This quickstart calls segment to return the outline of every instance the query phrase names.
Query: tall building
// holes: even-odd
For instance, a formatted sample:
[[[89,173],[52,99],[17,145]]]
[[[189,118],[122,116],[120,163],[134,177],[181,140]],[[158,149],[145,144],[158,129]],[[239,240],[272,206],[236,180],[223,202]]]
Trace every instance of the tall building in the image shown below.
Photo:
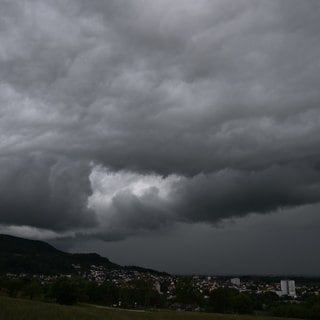
[[[294,297],[296,296],[295,283],[295,281],[293,280],[281,280],[280,284],[281,286],[281,295],[285,295],[289,296]]]

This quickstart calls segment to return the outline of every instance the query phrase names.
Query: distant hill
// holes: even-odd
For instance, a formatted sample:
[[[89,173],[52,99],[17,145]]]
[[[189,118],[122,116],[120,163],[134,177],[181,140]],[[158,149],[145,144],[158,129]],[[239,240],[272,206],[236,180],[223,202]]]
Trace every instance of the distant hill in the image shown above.
[[[97,265],[105,267],[108,270],[124,269],[125,270],[136,270],[141,272],[158,273],[156,270],[146,269],[139,267],[123,267],[110,261],[110,260],[95,253],[82,254],[78,253],[73,254],[64,252],[57,249],[45,242],[25,239],[8,235],[0,234],[0,274],[11,273],[42,274],[48,275],[63,274],[70,274],[77,273],[77,269],[73,266],[80,266],[83,271],[88,270],[91,265]]]

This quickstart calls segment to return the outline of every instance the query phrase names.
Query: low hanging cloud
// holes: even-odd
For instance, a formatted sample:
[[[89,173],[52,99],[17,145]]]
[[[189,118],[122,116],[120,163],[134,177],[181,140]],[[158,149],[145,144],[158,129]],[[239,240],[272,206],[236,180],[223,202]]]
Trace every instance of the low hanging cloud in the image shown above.
[[[99,222],[99,228],[94,230],[95,235],[100,238],[109,240],[120,239],[133,234],[140,233],[165,227],[177,221],[177,216],[172,207],[172,198],[171,194],[173,184],[182,178],[175,175],[169,176],[165,178],[158,175],[146,175],[125,171],[113,172],[97,165],[93,170],[90,176],[91,185],[93,192],[88,201],[88,207],[97,213],[97,218]]]
[[[77,227],[90,227],[96,224],[95,213],[87,208],[87,197],[91,190],[88,178],[89,168],[80,162],[72,161],[69,159],[54,159],[38,155],[24,157],[22,155],[18,157],[1,158],[1,167],[6,169],[1,171],[0,178],[0,195],[1,223],[9,225],[25,225],[59,231],[60,230],[68,230]]]
[[[316,170],[300,165],[290,167],[275,166],[262,171],[254,172],[245,172],[230,170],[224,170],[210,174],[199,174],[192,177],[186,177],[175,175],[164,177],[153,175],[145,175],[123,171],[114,172],[98,167],[93,168],[90,178],[93,193],[89,199],[89,207],[97,214],[100,228],[93,230],[100,239],[120,239],[129,235],[166,227],[176,222],[193,223],[203,223],[215,224],[225,219],[244,216],[251,213],[268,213],[292,207],[319,202],[320,186],[320,173]]]
[[[0,223],[5,227],[37,228],[49,232],[70,235],[95,235],[105,239],[119,239],[136,233],[163,228],[176,222],[203,222],[214,224],[224,219],[255,213],[266,214],[280,209],[319,202],[320,132],[319,12],[319,1],[220,0],[160,1],[74,1],[5,1],[0,3],[0,209]]]

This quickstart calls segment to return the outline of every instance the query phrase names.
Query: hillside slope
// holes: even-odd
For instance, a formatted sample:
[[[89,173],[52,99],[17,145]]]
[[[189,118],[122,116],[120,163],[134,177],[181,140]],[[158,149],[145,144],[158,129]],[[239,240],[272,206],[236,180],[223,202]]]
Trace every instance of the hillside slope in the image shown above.
[[[52,275],[53,274],[69,274],[76,273],[76,269],[72,265],[80,265],[84,271],[87,269],[93,264],[103,266],[107,269],[121,269],[122,267],[95,253],[85,254],[73,254],[60,251],[47,243],[42,241],[29,240],[8,235],[0,234],[0,274],[9,273],[19,273],[42,274]]]
[[[28,320],[39,319],[54,320],[58,319],[65,320],[73,319],[82,320],[100,320],[104,319],[121,320],[232,320],[290,320],[286,318],[267,317],[238,315],[229,315],[187,312],[163,311],[154,311],[124,310],[105,308],[100,308],[92,306],[64,306],[48,303],[9,298],[0,296],[0,319],[13,320],[21,320],[23,314],[23,319]]]

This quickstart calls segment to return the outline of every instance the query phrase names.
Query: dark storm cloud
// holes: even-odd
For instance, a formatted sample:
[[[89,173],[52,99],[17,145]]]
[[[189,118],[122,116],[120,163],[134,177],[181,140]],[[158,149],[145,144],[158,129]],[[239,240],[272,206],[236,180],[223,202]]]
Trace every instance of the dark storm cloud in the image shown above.
[[[2,1],[0,5],[0,157],[1,164],[0,185],[1,223],[8,225],[27,225],[51,230],[80,230],[84,234],[96,233],[106,238],[120,238],[133,233],[163,227],[175,221],[197,221],[214,222],[233,216],[243,216],[249,213],[267,213],[281,208],[319,202],[320,120],[319,24],[320,5],[318,1],[258,1],[252,0],[202,1],[63,1]],[[129,186],[113,187],[112,172],[120,179],[128,179]],[[92,178],[94,170],[100,174]],[[136,175],[128,178],[130,172]]]
[[[291,167],[285,166],[276,166],[257,172],[235,172],[227,170],[216,174],[206,175],[199,175],[178,186],[175,192],[175,204],[178,204],[178,209],[186,219],[193,221],[201,221],[216,222],[221,219],[234,216],[242,216],[253,212],[266,213],[287,207],[319,202],[320,185],[319,181],[320,177],[320,172],[311,168],[299,165]]]
[[[143,181],[144,177],[138,175],[133,179],[127,176],[125,172],[118,173],[118,179],[124,180],[124,186],[118,186],[117,181],[110,173],[101,174],[104,188],[94,182],[93,187],[95,191],[91,199],[92,209],[105,218],[100,219],[100,230],[97,235],[102,239],[117,240],[136,233],[142,233],[147,230],[153,230],[166,227],[174,222],[203,222],[215,224],[226,218],[245,216],[250,213],[268,213],[283,210],[289,207],[300,206],[319,202],[320,186],[320,174],[319,170],[303,164],[277,165],[259,171],[239,171],[228,169],[209,174],[199,174],[192,177],[177,177],[159,178],[153,181]],[[91,180],[99,179],[99,172]],[[112,187],[112,195],[107,191]],[[167,189],[167,194],[163,195],[163,190]]]
[[[0,174],[0,200],[1,222],[10,225],[29,225],[42,228],[57,230],[67,230],[71,228],[84,226],[89,227],[95,224],[95,214],[86,208],[87,200],[87,196],[90,191],[90,185],[88,177],[88,168],[79,163],[65,159],[54,160],[50,158],[39,155],[32,156],[20,157],[1,158],[0,163],[3,169]]]

